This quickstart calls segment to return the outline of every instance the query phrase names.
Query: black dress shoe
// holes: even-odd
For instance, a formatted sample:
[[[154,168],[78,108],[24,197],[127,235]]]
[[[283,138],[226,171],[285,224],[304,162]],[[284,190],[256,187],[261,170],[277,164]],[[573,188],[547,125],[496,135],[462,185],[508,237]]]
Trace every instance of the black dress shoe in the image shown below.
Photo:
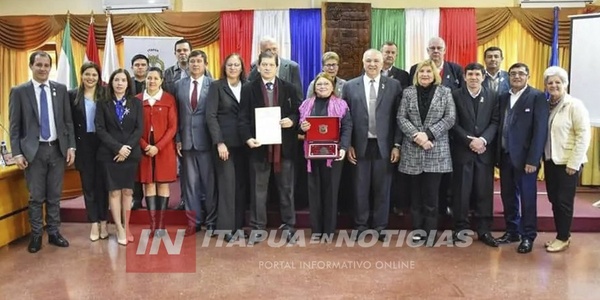
[[[498,244],[505,244],[509,243],[518,242],[520,241],[520,237],[518,234],[514,234],[510,233],[506,232],[508,233],[503,234],[500,238],[496,239],[496,240]]]
[[[51,244],[60,247],[67,247],[69,246],[69,242],[59,233],[57,231],[57,233],[49,235],[48,240],[49,244]]]
[[[231,233],[228,233],[223,236],[223,240],[229,243],[229,242],[233,242],[237,240],[237,236]]]
[[[479,235],[479,240],[485,244],[486,245],[492,247],[498,247],[498,241],[495,239],[493,237],[490,233],[486,233],[480,236]]]
[[[216,226],[212,224],[210,224],[206,226],[206,229],[207,233],[211,236],[209,237],[214,237],[216,234],[213,232],[216,230]]]
[[[185,210],[185,204],[183,200],[181,200],[179,204],[173,209],[175,210]]]
[[[385,242],[389,239],[387,235],[383,230],[379,230],[378,232],[377,230],[378,236],[378,240],[381,242]]]
[[[36,253],[37,252],[41,249],[42,245],[42,237],[40,236],[32,236],[30,240],[30,242],[28,246],[28,252],[32,253]]]
[[[517,248],[517,252],[523,254],[531,252],[533,247],[533,241],[532,241],[528,239],[523,239],[520,244]]]

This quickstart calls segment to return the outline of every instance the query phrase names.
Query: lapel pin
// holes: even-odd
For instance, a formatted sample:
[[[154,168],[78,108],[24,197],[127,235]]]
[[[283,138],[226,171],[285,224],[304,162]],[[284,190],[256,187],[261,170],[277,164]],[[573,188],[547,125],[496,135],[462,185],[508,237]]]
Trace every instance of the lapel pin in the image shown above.
[[[385,84],[382,84],[381,89],[383,90],[385,88]]]
[[[56,92],[55,88],[52,88],[52,93],[53,97],[56,97]]]
[[[129,108],[125,108],[124,113],[124,115],[128,115],[130,111],[130,109]]]
[[[480,102],[481,103],[485,102],[484,101],[484,97],[481,97]]]

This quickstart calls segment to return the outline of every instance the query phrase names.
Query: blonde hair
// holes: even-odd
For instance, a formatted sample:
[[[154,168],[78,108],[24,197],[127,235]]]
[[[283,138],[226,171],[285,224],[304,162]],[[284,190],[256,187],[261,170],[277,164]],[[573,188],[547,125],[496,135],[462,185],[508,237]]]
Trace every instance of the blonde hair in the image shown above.
[[[327,60],[332,60],[330,59],[336,60],[337,63],[339,63],[340,59],[338,54],[335,52],[331,52],[331,51],[329,52],[325,52],[322,57],[322,65],[324,65]]]
[[[432,70],[434,76],[434,80],[433,84],[440,85],[442,81],[441,77],[438,71],[438,69],[434,62],[432,60],[428,59],[428,60],[423,61],[418,64],[415,70],[415,74],[413,80],[413,85],[417,85],[418,83],[418,75],[419,71],[425,67],[430,67]]]

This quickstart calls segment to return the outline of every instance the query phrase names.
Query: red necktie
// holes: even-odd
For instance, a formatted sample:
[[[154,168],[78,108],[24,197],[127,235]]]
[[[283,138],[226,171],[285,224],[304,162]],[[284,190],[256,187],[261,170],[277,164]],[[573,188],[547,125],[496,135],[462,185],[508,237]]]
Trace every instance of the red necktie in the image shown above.
[[[197,92],[198,94],[197,87],[198,83],[195,79],[193,82],[194,86],[191,97],[191,104],[192,110],[195,110],[197,106],[198,102],[198,97]]]

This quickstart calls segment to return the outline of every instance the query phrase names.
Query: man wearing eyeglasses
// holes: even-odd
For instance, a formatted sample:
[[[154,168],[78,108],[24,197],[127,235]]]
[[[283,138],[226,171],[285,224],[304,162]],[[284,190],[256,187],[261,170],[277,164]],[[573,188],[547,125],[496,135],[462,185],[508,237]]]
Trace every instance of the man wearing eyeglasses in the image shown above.
[[[294,61],[279,57],[278,52],[278,45],[276,40],[269,36],[264,36],[260,42],[260,52],[263,53],[268,51],[277,56],[278,60],[278,70],[277,77],[282,80],[292,83],[296,90],[296,93],[299,99],[304,99],[301,77],[298,63],[294,62]],[[262,77],[259,74],[256,60],[251,65],[251,71],[249,75],[249,81],[253,81]]]
[[[454,91],[461,88],[464,84],[463,83],[464,78],[462,68],[461,66],[453,62],[445,61],[444,58],[446,51],[446,45],[444,40],[438,36],[430,39],[427,50],[429,57],[436,65],[442,79],[442,85],[447,87]],[[417,63],[410,68],[410,82],[412,82],[414,77]]]
[[[504,209],[504,217],[506,224],[506,233],[496,241],[502,244],[522,241],[517,248],[518,253],[528,253],[532,251],[534,241],[537,235],[537,189],[536,180],[546,140],[549,114],[549,106],[543,92],[528,86],[529,72],[528,66],[522,63],[516,63],[509,68],[510,91],[499,96],[500,110],[500,122],[498,140],[500,144],[498,151],[502,200]],[[521,206],[521,215],[518,211]]]

